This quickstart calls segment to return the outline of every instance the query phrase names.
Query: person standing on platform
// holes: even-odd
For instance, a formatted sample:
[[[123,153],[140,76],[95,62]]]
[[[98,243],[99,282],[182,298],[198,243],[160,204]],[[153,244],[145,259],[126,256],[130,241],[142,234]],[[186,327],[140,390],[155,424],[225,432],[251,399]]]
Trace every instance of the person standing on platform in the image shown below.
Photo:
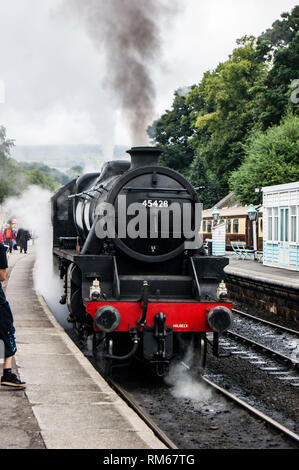
[[[17,244],[16,242],[17,232],[15,228],[13,228],[12,231],[12,248],[13,250],[17,250]]]
[[[27,253],[28,244],[28,240],[31,238],[28,230],[27,230],[20,228],[18,231],[18,232],[16,240],[17,244],[20,248],[20,252],[21,254],[23,249],[25,254]]]
[[[26,386],[25,382],[21,382],[17,376],[17,375],[12,372],[12,360],[17,350],[14,333],[15,333],[14,322],[12,313],[9,304],[6,299],[5,294],[2,288],[1,283],[6,280],[8,271],[7,247],[1,244],[0,244],[0,338],[4,344],[4,352],[5,354],[3,368],[3,374],[1,378],[1,386],[6,387],[11,390],[23,390]]]
[[[10,226],[8,224],[6,228],[4,231],[4,243],[8,245],[10,253],[12,252],[12,231]]]

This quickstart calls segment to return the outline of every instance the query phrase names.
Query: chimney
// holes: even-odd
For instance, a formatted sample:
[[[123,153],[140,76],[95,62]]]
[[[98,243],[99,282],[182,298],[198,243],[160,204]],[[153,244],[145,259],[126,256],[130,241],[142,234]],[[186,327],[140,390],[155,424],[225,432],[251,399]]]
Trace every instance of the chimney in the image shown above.
[[[155,147],[133,147],[126,152],[129,153],[131,157],[131,163],[130,170],[142,167],[149,166],[155,166],[160,164],[158,162],[160,155],[163,152],[159,148]]]

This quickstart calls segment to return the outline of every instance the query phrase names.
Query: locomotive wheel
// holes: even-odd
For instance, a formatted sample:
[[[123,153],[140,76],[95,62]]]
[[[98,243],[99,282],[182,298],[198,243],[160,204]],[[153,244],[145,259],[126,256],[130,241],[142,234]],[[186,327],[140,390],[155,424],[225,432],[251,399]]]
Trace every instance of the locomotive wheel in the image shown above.
[[[107,335],[103,333],[102,334],[94,333],[93,336],[92,347],[93,351],[93,355],[99,368],[104,375],[108,377],[112,375],[112,360],[105,357],[106,354],[113,354],[113,340],[107,337]]]
[[[110,359],[104,358],[104,375],[110,377],[112,374],[112,360]],[[111,355],[113,354],[113,341],[114,340],[110,339],[108,341],[108,354]]]
[[[202,334],[199,336],[194,337],[193,342],[193,352],[191,362],[191,368],[193,373],[202,375],[204,371],[206,362],[207,346],[206,334]]]
[[[199,351],[200,354],[198,364],[197,366],[200,373],[202,375],[204,371],[206,363],[207,347],[207,341],[206,336],[205,334],[200,337],[199,342],[200,342]]]
[[[198,375],[198,374],[202,375],[204,371],[206,362],[207,346],[207,341],[205,333],[199,333],[198,335],[190,337],[183,341],[183,345],[180,343],[180,356],[182,361],[187,368],[194,374]]]

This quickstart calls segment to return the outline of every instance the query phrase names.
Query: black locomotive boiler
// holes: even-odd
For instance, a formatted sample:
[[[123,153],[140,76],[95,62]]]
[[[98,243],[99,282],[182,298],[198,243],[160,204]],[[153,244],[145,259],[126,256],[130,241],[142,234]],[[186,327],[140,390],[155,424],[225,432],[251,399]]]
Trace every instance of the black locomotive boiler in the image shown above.
[[[60,276],[64,281],[65,294],[61,298],[61,303],[68,303],[69,321],[73,322],[82,339],[92,336],[93,353],[106,372],[110,373],[114,365],[127,364],[134,358],[144,361],[152,366],[156,374],[160,376],[167,371],[170,361],[190,351],[190,366],[204,367],[207,344],[206,332],[213,332],[213,352],[217,354],[219,333],[228,328],[231,322],[231,304],[219,296],[219,285],[224,276],[223,269],[228,263],[228,259],[224,257],[207,256],[200,246],[188,248],[181,218],[179,228],[170,207],[182,208],[189,205],[193,229],[196,206],[199,202],[196,190],[182,175],[171,169],[160,166],[158,162],[161,151],[153,147],[134,147],[128,151],[132,161],[121,160],[106,162],[100,173],[89,173],[75,179],[59,189],[52,198],[53,252],[59,263]],[[144,211],[146,228],[136,224],[137,236],[128,235],[119,224],[125,219],[128,228],[134,222],[135,212],[129,209],[137,202]],[[107,209],[113,208],[114,232],[107,230]],[[167,211],[169,216],[168,233],[166,237],[161,222]],[[99,237],[99,231],[107,235]],[[153,223],[151,217],[154,212],[155,219]]]

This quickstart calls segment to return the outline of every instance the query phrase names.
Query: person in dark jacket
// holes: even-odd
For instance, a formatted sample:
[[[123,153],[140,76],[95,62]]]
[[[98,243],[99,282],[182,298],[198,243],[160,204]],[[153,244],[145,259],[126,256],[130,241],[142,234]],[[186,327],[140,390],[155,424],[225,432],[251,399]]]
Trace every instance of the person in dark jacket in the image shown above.
[[[1,378],[1,386],[6,387],[11,390],[19,390],[25,388],[26,384],[18,379],[17,375],[12,372],[12,360],[17,350],[14,333],[15,333],[14,322],[12,313],[9,304],[6,299],[5,294],[2,288],[1,282],[6,280],[8,272],[7,252],[6,254],[7,247],[0,243],[0,339],[4,344],[4,353],[3,374]]]
[[[17,237],[16,240],[17,244],[20,248],[20,252],[21,254],[24,249],[24,253],[27,253],[28,241],[31,238],[28,230],[27,230],[20,228],[18,231]]]

